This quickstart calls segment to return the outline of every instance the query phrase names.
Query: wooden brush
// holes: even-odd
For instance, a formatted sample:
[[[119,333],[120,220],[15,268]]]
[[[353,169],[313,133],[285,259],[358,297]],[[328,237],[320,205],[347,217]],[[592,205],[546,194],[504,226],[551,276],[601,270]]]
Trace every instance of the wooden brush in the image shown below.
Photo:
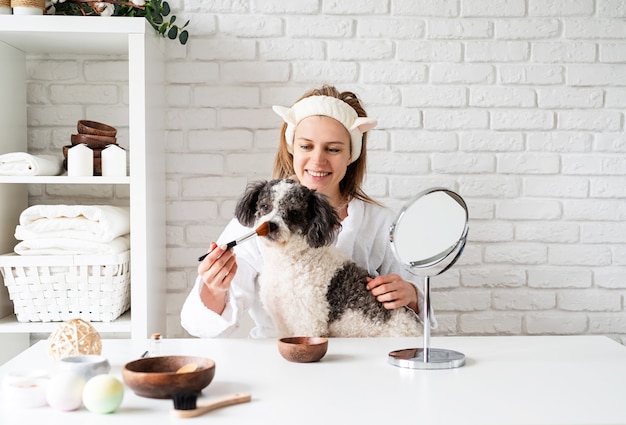
[[[255,236],[267,236],[272,228],[276,226],[269,223],[271,222],[263,222],[252,232],[226,244],[226,250],[228,250],[239,244],[248,240]],[[203,255],[198,258],[198,261],[203,261],[206,257],[211,251],[209,251]]]
[[[174,404],[174,408],[172,411],[172,416],[179,418],[186,418],[195,417],[222,407],[248,402],[252,399],[250,393],[236,393],[217,399],[205,404],[197,405],[197,401],[198,393],[177,393],[172,396]]]

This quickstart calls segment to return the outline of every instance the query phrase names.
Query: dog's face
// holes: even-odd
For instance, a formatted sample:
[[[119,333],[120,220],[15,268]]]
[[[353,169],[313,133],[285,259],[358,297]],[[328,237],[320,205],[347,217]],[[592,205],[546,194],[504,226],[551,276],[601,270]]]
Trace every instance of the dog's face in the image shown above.
[[[324,195],[289,179],[277,179],[269,181],[261,181],[250,184],[236,206],[235,215],[241,224],[250,227],[257,226],[264,222],[270,222],[270,232],[266,238],[273,243],[286,243],[291,237],[298,236],[304,238],[309,246],[316,248],[332,244],[340,224],[339,217]]]

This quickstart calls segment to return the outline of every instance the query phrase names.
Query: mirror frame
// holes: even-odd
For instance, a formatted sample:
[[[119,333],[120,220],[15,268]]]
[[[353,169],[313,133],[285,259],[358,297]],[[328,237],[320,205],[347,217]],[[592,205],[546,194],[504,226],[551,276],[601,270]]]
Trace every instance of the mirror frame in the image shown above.
[[[399,212],[390,229],[390,241],[392,249],[396,258],[407,270],[416,275],[421,277],[425,276],[425,273],[417,273],[414,269],[425,270],[430,270],[429,276],[435,276],[444,272],[452,266],[457,261],[461,254],[465,245],[467,236],[469,229],[469,215],[467,206],[463,198],[451,190],[439,187],[434,187],[421,192],[406,202]],[[394,242],[394,236],[396,229],[406,214],[408,209],[419,199],[427,195],[436,192],[444,192],[460,205],[465,214],[465,222],[463,230],[457,241],[443,251],[428,258],[407,263],[403,261],[397,250],[397,246]],[[445,259],[449,259],[451,254],[456,251],[457,253],[450,263],[441,264]],[[435,266],[441,266],[436,269]],[[436,273],[432,273],[433,269]]]

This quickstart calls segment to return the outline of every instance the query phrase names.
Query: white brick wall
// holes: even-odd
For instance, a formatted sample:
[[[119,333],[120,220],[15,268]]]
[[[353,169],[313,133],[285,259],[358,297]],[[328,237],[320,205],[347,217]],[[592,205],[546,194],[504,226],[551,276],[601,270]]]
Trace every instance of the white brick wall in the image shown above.
[[[433,280],[433,303],[440,323],[439,334],[468,335],[604,334],[626,343],[626,159],[625,117],[626,95],[626,5],[622,0],[412,0],[202,1],[170,1],[180,20],[190,18],[191,39],[186,47],[167,41],[167,143],[168,337],[185,336],[178,322],[179,309],[195,277],[196,259],[231,217],[235,201],[248,181],[270,176],[280,120],[271,112],[271,104],[290,104],[307,89],[328,82],[361,95],[371,116],[378,117],[380,125],[371,135],[368,192],[396,209],[417,192],[432,186],[446,186],[459,192],[470,205],[470,231],[467,249],[453,270]],[[124,61],[69,57],[64,59],[31,58],[29,98],[30,149],[56,151],[68,140],[77,115],[98,118],[122,128],[120,140],[125,140],[127,93]],[[76,188],[72,195],[115,201],[127,195],[118,187],[95,194]],[[62,189],[32,187],[30,196],[37,201]]]

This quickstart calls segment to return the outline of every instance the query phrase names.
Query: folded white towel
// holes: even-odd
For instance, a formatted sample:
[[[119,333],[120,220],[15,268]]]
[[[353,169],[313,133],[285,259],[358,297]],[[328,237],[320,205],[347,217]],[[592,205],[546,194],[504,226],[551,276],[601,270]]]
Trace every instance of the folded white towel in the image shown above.
[[[126,251],[130,248],[130,239],[129,235],[125,235],[119,237],[108,243],[95,242],[68,238],[41,238],[25,240],[18,243],[14,249],[15,253],[22,255],[62,255],[101,254],[103,255],[116,254]]]
[[[62,175],[63,171],[62,158],[51,155],[33,155],[22,152],[17,152],[0,155],[0,175],[11,176],[41,175],[50,176]]]
[[[22,240],[59,237],[79,239],[96,242],[109,242],[120,236],[130,233],[130,207],[123,207],[107,205],[33,205],[22,212],[19,219],[20,224],[15,228],[15,239]]]

